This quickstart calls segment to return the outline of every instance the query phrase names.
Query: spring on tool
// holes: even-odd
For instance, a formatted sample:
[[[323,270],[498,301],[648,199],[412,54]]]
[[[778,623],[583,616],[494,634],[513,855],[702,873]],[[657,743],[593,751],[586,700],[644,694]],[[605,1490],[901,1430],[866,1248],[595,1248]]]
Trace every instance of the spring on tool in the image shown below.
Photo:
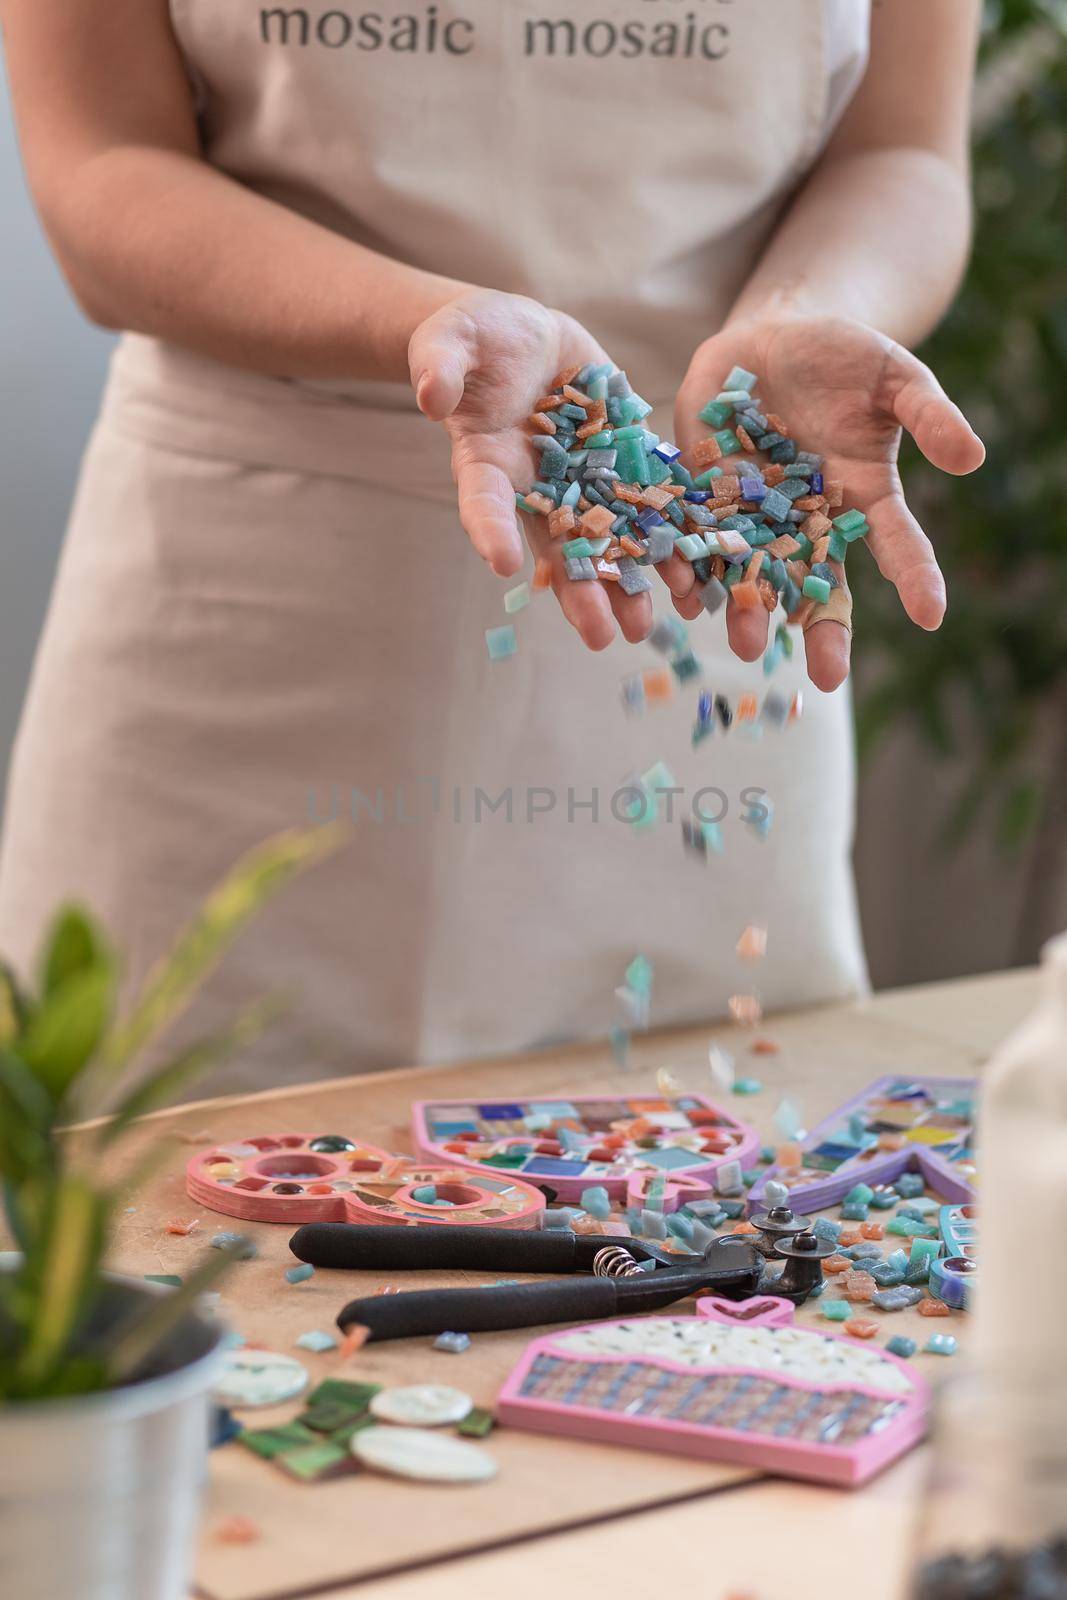
[[[618,1245],[606,1247],[599,1251],[593,1259],[593,1273],[597,1276],[619,1276],[626,1277],[639,1274],[642,1270],[633,1256],[625,1249]]]

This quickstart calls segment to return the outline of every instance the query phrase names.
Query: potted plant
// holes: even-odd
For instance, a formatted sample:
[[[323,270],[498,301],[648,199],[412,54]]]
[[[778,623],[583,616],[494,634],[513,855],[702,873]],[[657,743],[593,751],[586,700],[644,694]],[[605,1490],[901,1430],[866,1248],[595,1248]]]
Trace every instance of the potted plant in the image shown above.
[[[910,786],[896,791],[908,804],[910,848],[896,875],[915,924],[916,901],[927,916],[931,882],[943,898],[943,878],[929,867],[984,822],[989,843],[970,870],[1008,865],[1022,882],[1015,927],[1005,921],[1000,964],[1034,962],[1043,942],[1063,927],[1067,879],[1063,840],[1067,816],[1067,608],[1067,464],[1062,440],[1067,364],[1067,10],[1061,0],[987,0],[974,125],[975,248],[967,279],[950,313],[922,353],[988,444],[986,469],[966,479],[936,473],[909,447],[905,457],[910,499],[933,538],[952,598],[944,624],[936,633],[919,636],[873,566],[855,569],[865,648],[858,655],[860,752],[869,758],[886,735],[904,728],[919,735],[919,749],[891,747],[867,780],[874,790],[908,759]],[[928,817],[928,757],[946,764],[959,793],[944,818]],[[885,844],[876,802],[869,860],[883,859]],[[957,971],[951,957],[934,973],[898,968],[894,982]],[[943,924],[945,951],[953,951],[951,897]],[[861,803],[861,853],[866,853]]]
[[[283,834],[246,856],[212,894],[122,1016],[116,1013],[118,962],[93,918],[72,905],[59,912],[45,945],[35,992],[29,992],[0,963],[0,1180],[12,1251],[0,1260],[0,1565],[12,1600],[179,1600],[184,1597],[207,1449],[210,1393],[222,1356],[223,1328],[198,1310],[201,1294],[228,1266],[235,1251],[212,1250],[177,1289],[109,1275],[104,1266],[112,1215],[141,1168],[110,1181],[100,1174],[105,1155],[110,1166],[130,1125],[257,1036],[278,1007],[263,1001],[240,1014],[223,1032],[199,1041],[159,1064],[136,1071],[253,913],[298,871],[333,849],[335,829]],[[72,1142],[63,1127],[98,1111],[101,1118]]]

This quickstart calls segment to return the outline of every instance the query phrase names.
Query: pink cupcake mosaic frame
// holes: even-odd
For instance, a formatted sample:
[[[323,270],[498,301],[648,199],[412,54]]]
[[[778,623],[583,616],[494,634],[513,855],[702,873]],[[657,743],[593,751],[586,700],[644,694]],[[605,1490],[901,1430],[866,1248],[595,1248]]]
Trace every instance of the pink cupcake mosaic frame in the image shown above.
[[[686,1455],[842,1487],[862,1484],[917,1444],[927,1430],[929,1387],[906,1362],[854,1339],[794,1325],[794,1306],[776,1297],[762,1297],[737,1304],[711,1297],[697,1301],[697,1317],[652,1317],[560,1330],[532,1342],[502,1388],[496,1410],[501,1421],[516,1428]]]

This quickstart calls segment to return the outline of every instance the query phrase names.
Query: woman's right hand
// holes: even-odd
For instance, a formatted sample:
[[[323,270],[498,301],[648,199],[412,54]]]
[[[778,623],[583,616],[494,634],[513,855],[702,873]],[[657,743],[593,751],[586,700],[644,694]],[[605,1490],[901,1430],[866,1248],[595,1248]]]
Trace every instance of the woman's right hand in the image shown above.
[[[479,289],[462,295],[428,317],[415,331],[409,344],[409,366],[418,406],[427,417],[444,425],[451,439],[453,475],[457,484],[460,520],[475,549],[500,577],[513,576],[524,562],[514,491],[527,489],[536,477],[536,459],[530,443],[529,417],[558,374],[567,367],[609,360],[597,342],[575,320],[525,297]],[[524,515],[526,538],[535,557],[550,561],[552,585],[564,614],[591,650],[602,650],[613,640],[616,620],[627,641],[638,642],[651,631],[652,611],[648,593],[628,597],[616,584],[570,581],[565,574],[559,540],[550,539],[544,518]]]

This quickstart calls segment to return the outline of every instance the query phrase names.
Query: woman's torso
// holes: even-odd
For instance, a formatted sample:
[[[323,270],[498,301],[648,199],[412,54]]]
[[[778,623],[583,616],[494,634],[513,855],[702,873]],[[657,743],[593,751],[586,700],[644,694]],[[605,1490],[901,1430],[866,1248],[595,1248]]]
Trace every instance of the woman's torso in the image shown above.
[[[174,26],[197,90],[205,157],[236,180],[388,256],[456,278],[534,296],[582,319],[653,401],[673,394],[696,342],[718,327],[789,195],[816,157],[866,65],[870,0],[601,0],[575,7],[537,0],[386,0],[374,11],[349,1],[171,0]],[[363,396],[369,403],[407,403],[378,386]]]
[[[852,771],[847,695],[817,696],[791,731],[690,744],[696,690],[632,723],[618,704],[619,678],[653,663],[651,651],[588,657],[545,596],[518,616],[519,654],[500,666],[486,661],[483,630],[504,620],[498,582],[470,553],[457,526],[444,435],[378,387],[336,394],[232,369],[145,338],[124,340],[83,479],[15,756],[0,875],[0,944],[27,966],[53,905],[77,897],[101,912],[136,975],[147,969],[227,864],[271,831],[304,820],[308,794],[451,794],[458,783],[464,808],[359,826],[343,865],[296,888],[230,960],[208,999],[217,1004],[295,981],[342,1069],[525,1047],[539,1039],[603,1031],[613,1017],[612,991],[638,948],[657,965],[656,1020],[678,1022],[720,1010],[739,983],[734,943],[746,921],[771,924],[776,955],[760,982],[765,1002],[779,1006],[854,992],[864,978],[848,864]],[[345,13],[309,3],[307,44],[300,9],[232,0],[172,0],[178,33],[201,88],[205,155],[236,179],[391,255],[458,276],[540,296],[584,318],[651,400],[668,402],[696,342],[713,329],[862,67],[867,0],[595,0],[572,55],[523,42],[570,38],[529,0],[404,0],[413,50],[318,43],[318,27],[346,31]],[[606,813],[594,826],[587,804],[662,758],[691,793],[714,784],[729,800],[725,859],[697,865],[681,851],[678,820],[633,838]],[[799,651],[770,684],[727,652],[719,623],[693,629],[709,685],[732,700],[752,686],[790,697],[803,678]],[[588,55],[585,39],[687,40],[690,16],[728,49],[720,57]],[[473,789],[555,799],[547,817],[469,816]],[[776,800],[774,832],[762,841],[738,819],[741,789],[756,786]],[[290,1033],[280,1042],[285,1074],[322,1075],[321,1051]]]

